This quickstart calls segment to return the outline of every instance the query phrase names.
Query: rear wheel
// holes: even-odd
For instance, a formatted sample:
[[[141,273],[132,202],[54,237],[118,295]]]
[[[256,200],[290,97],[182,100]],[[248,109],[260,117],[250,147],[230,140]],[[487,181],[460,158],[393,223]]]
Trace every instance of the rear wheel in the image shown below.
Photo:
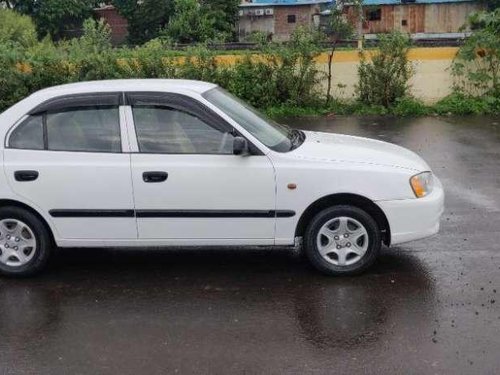
[[[323,210],[313,218],[306,231],[304,241],[305,252],[312,264],[321,272],[331,275],[349,275],[361,273],[373,264],[379,252],[381,245],[381,238],[380,231],[376,222],[368,213],[356,207],[347,206],[336,206]]]
[[[17,207],[0,207],[0,273],[9,276],[30,276],[40,271],[45,265],[50,255],[51,243],[51,238],[47,229],[40,219],[27,210]]]

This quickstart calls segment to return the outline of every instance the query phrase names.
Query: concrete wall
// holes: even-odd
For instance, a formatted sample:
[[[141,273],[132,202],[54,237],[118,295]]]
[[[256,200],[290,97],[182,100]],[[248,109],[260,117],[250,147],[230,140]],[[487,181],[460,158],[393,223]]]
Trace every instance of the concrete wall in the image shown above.
[[[415,74],[411,82],[411,94],[427,103],[433,103],[451,93],[453,82],[450,68],[452,61],[459,49],[455,47],[437,47],[435,48],[414,48],[410,50],[408,57],[414,68]],[[360,61],[357,51],[337,51],[334,56],[332,87],[332,91],[335,97],[352,98],[355,94],[355,87],[358,81],[357,69]],[[326,74],[328,67],[328,54],[324,53],[317,57],[317,62],[320,69]],[[219,63],[231,64],[241,57],[237,55],[224,55],[218,57]],[[327,80],[324,78],[320,83],[326,93]],[[343,88],[338,88],[340,84]]]
[[[415,74],[411,82],[411,91],[413,95],[427,103],[433,103],[451,93],[452,86],[453,82],[450,69],[452,61],[458,50],[456,47],[442,47],[438,48],[417,48],[411,49],[408,57],[414,68]],[[333,74],[332,85],[334,96],[346,98],[352,98],[355,94],[355,87],[358,81],[357,70],[359,63],[359,57],[356,51],[339,51],[334,56]],[[327,73],[327,65],[328,57],[326,53],[318,57],[318,62],[321,70]],[[325,78],[321,84],[326,88],[327,82]],[[338,88],[339,84],[346,88]]]
[[[238,28],[240,41],[243,41],[249,35],[254,32],[261,32],[267,35],[274,35],[275,23],[274,16],[267,15],[261,16],[249,16],[245,14],[239,18]],[[268,9],[270,8],[250,8],[254,11],[257,9]]]

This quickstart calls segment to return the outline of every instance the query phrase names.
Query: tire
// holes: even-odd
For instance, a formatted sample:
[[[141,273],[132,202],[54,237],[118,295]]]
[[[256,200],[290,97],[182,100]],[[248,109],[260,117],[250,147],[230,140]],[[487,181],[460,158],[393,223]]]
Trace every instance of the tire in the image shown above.
[[[382,242],[380,230],[375,220],[366,212],[359,208],[347,205],[329,207],[318,213],[312,220],[306,230],[304,238],[304,249],[307,256],[312,265],[324,274],[336,276],[341,275],[353,275],[361,273],[371,266],[377,258]]]
[[[0,274],[13,277],[24,277],[31,276],[41,271],[45,266],[49,258],[52,246],[51,236],[47,228],[41,220],[32,213],[25,209],[13,206],[0,207]]]

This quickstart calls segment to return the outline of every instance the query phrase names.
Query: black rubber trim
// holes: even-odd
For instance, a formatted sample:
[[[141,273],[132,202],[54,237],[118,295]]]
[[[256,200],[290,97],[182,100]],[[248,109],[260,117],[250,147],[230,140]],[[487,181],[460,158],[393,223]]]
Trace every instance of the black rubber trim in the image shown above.
[[[98,217],[113,217],[117,218],[124,217],[135,217],[135,213],[134,210],[103,210],[81,209],[55,209],[48,212],[53,217],[62,217],[66,218],[75,217],[79,218]]]
[[[117,218],[124,217],[153,218],[271,218],[275,217],[279,218],[294,217],[296,212],[289,210],[200,210],[111,210],[100,210],[78,209],[56,209],[48,211],[52,217],[77,218],[100,217],[113,217]]]
[[[140,218],[262,218],[285,217],[291,217],[295,215],[295,211],[288,211],[284,210],[280,211],[268,210],[270,211],[262,210],[136,210],[136,216]]]
[[[46,112],[56,112],[68,110],[75,108],[88,107],[117,107],[123,104],[124,99],[122,92],[102,92],[96,93],[75,94],[56,97],[46,101],[32,109],[28,114],[33,115],[40,114]]]
[[[281,218],[294,217],[296,213],[294,212],[296,211],[286,210],[279,210],[277,211],[276,212],[276,217]]]

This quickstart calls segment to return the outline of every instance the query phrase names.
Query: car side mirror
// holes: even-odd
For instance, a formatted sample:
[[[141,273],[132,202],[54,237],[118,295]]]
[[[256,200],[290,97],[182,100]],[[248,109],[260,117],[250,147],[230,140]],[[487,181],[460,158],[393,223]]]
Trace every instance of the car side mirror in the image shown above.
[[[244,138],[239,136],[235,136],[233,140],[233,154],[236,155],[244,155],[249,153],[249,148],[247,140]]]

